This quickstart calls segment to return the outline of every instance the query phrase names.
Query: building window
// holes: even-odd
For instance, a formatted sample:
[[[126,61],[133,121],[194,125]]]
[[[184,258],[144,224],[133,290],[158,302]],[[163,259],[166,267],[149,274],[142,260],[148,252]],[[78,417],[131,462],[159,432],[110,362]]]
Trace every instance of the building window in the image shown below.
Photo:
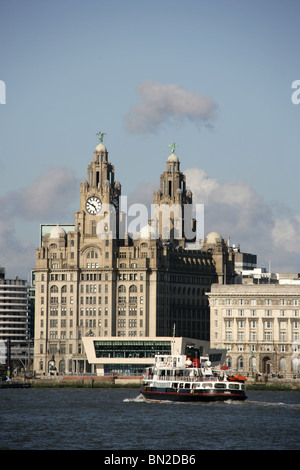
[[[286,340],[286,332],[284,331],[280,331],[279,338],[280,341],[285,342]]]
[[[239,357],[241,358],[238,358],[238,367],[239,369],[243,369],[244,367],[244,361],[243,357]]]
[[[267,331],[264,332],[264,340],[267,341],[272,341],[272,332],[267,330]]]
[[[91,221],[91,233],[92,235],[96,235],[96,231],[97,223],[95,221]]]

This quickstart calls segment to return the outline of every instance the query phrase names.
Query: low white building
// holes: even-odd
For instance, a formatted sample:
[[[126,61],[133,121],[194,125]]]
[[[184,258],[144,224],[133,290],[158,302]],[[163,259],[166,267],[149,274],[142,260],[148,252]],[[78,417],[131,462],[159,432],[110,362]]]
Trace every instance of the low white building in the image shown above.
[[[155,354],[188,354],[192,350],[201,356],[208,355],[213,364],[223,363],[225,359],[225,350],[210,349],[209,342],[189,338],[177,337],[158,337],[136,338],[134,339],[130,337],[122,338],[111,337],[107,338],[91,336],[83,337],[83,343],[88,361],[92,369],[99,375],[111,374],[115,373],[124,375],[143,374],[146,368],[154,365]]]

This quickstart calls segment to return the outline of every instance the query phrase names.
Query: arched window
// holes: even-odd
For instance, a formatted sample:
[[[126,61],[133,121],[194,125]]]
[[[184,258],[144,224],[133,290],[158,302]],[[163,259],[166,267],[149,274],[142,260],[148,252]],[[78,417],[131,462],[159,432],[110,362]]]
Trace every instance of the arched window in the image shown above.
[[[229,356],[227,357],[225,363],[226,361],[226,365],[230,370],[232,367],[232,358]]]
[[[286,358],[281,358],[280,361],[280,371],[285,374],[286,372]]]
[[[59,372],[61,373],[65,373],[66,369],[65,365],[65,361],[64,359],[60,361],[59,364]]]
[[[136,293],[137,291],[137,286],[135,285],[131,285],[129,289],[129,292],[132,293]]]
[[[125,293],[126,291],[126,287],[124,285],[120,285],[118,289],[118,292],[121,293]]]
[[[137,304],[137,286],[133,285],[131,285],[129,289],[129,303],[130,305],[135,304]]]
[[[58,287],[56,285],[52,285],[54,286],[51,286],[50,291],[50,293],[58,293]]]

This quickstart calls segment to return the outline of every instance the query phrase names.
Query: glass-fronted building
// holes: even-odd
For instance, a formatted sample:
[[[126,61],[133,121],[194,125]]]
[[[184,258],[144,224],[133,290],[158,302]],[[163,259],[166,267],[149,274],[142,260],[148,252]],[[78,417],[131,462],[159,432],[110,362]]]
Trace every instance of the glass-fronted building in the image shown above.
[[[188,348],[193,348],[199,351],[199,355],[210,355],[212,352],[216,357],[216,351],[211,351],[209,347],[209,342],[195,339],[180,337],[158,337],[135,339],[125,338],[121,340],[113,337],[107,338],[87,336],[83,338],[83,342],[87,357],[89,363],[92,371],[98,375],[115,374],[130,375],[134,374],[141,375],[145,371],[146,367],[153,365],[156,354],[187,354]],[[222,361],[225,356],[225,351],[221,350],[218,353],[218,361]]]

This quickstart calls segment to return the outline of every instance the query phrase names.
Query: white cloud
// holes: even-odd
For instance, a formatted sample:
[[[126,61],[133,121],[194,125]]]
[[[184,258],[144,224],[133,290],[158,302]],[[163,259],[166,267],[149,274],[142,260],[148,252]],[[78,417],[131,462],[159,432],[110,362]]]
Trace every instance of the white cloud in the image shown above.
[[[137,87],[137,92],[140,97],[141,102],[130,110],[125,117],[125,126],[130,133],[144,133],[156,131],[161,124],[174,121],[181,122],[185,119],[192,121],[197,125],[203,125],[210,126],[215,117],[216,105],[213,100],[204,96],[197,92],[185,90],[176,84],[161,84],[150,80],[142,83]]]
[[[17,275],[26,279],[31,270],[35,264],[35,246],[31,239],[38,240],[38,233],[33,234],[32,222],[35,221],[35,227],[38,232],[40,223],[54,223],[70,221],[70,215],[74,218],[72,204],[76,208],[79,206],[73,202],[78,199],[79,185],[79,181],[76,177],[73,169],[60,167],[51,169],[37,178],[30,184],[26,187],[22,188],[18,191],[10,191],[6,194],[0,197],[0,265],[6,268],[7,277]],[[21,226],[22,233],[17,232],[16,225]],[[29,234],[29,240],[26,240],[26,230]]]
[[[33,267],[35,252],[35,248],[33,243],[22,240],[22,238],[17,236],[16,234],[14,222],[12,218],[6,218],[4,219],[0,219],[0,266],[5,267],[6,271],[6,277],[11,278],[17,275],[22,278],[28,280],[30,279],[30,272]]]
[[[273,268],[280,272],[300,272],[300,260],[298,256],[300,252],[300,215],[290,215],[287,208],[285,218],[279,218],[276,213],[277,207],[266,202],[250,185],[243,181],[236,181],[223,183],[209,177],[203,170],[196,168],[184,170],[187,178],[187,184],[192,191],[194,204],[203,202],[205,206],[205,234],[215,230],[221,233],[224,238],[230,237],[232,243],[241,243],[241,250],[253,253],[258,255],[258,265],[263,262],[265,267],[270,260]]]
[[[48,219],[52,217],[59,218],[63,216],[68,216],[68,211],[70,203],[78,196],[79,183],[73,170],[69,168],[58,167],[60,168],[53,168],[40,176],[27,187],[23,188],[18,191],[12,191],[2,198],[2,203],[15,215],[26,219],[35,220],[42,218]]]
[[[275,246],[290,253],[295,253],[300,255],[300,215],[293,215],[288,218],[275,220],[273,229],[272,230],[272,238]],[[299,268],[300,271],[300,265]]]

